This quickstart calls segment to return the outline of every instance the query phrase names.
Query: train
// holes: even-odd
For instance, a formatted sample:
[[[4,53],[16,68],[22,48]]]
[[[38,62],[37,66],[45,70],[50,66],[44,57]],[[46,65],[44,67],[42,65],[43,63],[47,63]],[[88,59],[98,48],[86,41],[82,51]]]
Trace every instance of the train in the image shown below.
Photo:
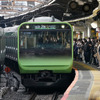
[[[55,87],[62,84],[62,83],[66,83],[67,79],[67,76],[72,72],[73,60],[73,33],[72,28],[70,24],[65,22],[24,22],[19,26],[9,27],[4,29],[5,43],[5,47],[4,52],[5,50],[5,59],[4,61],[7,66],[16,71],[18,71],[21,77],[21,82],[26,88],[37,87]],[[64,86],[63,84],[62,88]]]
[[[4,32],[3,28],[0,27],[0,70],[1,72],[4,64],[5,54],[6,49],[5,48],[5,43]]]

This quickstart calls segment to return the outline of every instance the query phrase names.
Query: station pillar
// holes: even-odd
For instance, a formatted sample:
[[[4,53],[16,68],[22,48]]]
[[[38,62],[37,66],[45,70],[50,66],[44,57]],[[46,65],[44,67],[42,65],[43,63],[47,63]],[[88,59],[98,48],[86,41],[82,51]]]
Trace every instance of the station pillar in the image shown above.
[[[98,37],[96,38],[100,39],[100,19],[97,20],[97,25],[96,32],[98,35]]]
[[[89,23],[87,26],[87,37],[89,38],[91,35],[91,27]]]
[[[85,37],[85,32],[83,30],[82,35],[83,40]]]

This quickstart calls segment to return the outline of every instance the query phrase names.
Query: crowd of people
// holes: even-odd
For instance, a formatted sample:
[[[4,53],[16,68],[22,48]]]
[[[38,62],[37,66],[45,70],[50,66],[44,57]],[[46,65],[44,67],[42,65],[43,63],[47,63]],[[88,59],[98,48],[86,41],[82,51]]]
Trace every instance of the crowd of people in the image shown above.
[[[99,68],[100,68],[100,39],[90,38],[86,39],[77,39],[79,40],[75,39],[74,40],[74,45],[73,43],[74,47],[74,60],[84,61],[83,62],[85,63],[95,65]]]

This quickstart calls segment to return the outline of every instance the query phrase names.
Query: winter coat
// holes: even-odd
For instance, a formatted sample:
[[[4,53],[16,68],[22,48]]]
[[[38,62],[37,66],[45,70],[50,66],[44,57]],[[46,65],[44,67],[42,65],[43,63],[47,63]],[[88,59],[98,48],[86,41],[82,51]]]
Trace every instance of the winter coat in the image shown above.
[[[97,58],[100,63],[100,43],[97,48]]]

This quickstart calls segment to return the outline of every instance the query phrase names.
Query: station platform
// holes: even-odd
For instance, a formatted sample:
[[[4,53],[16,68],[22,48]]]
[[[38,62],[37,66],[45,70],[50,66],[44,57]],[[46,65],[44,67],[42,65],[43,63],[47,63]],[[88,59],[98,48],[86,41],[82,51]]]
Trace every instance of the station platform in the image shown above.
[[[75,77],[73,81],[69,87],[65,92],[61,100],[100,100],[100,71],[95,67],[94,69],[93,66],[88,65],[81,62],[77,62],[75,61],[73,65],[74,66],[73,68],[75,69],[75,73],[76,73]]]

